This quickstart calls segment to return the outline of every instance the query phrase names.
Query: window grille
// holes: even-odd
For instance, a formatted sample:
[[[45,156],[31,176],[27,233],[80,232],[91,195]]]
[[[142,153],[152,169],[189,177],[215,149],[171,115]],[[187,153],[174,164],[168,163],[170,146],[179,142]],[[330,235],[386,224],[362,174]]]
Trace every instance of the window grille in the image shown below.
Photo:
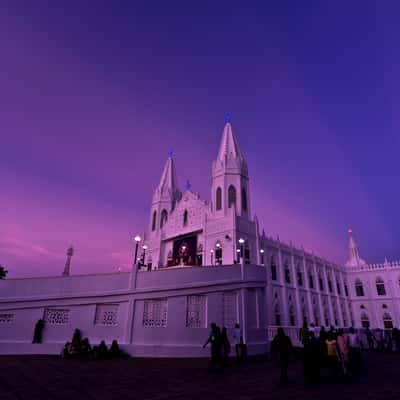
[[[186,326],[190,328],[202,328],[206,327],[206,295],[193,295],[191,296],[187,296],[186,319]]]
[[[119,305],[117,304],[99,304],[96,306],[95,323],[97,325],[104,325],[108,326],[113,325],[117,325],[118,311]]]
[[[44,321],[49,324],[54,324],[59,325],[68,323],[70,319],[70,310],[68,309],[45,309],[44,316]]]
[[[145,300],[144,303],[143,326],[146,327],[167,327],[167,299],[155,299],[153,300]]]

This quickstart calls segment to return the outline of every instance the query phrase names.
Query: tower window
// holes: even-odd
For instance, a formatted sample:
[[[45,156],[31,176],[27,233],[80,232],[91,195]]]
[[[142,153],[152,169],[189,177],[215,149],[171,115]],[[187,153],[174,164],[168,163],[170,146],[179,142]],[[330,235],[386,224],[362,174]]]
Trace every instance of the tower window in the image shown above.
[[[168,214],[166,210],[164,208],[161,213],[160,226],[161,229],[164,226],[168,219]]]
[[[188,222],[188,212],[189,211],[185,210],[183,216],[183,226],[187,226]]]
[[[216,191],[216,210],[221,210],[222,206],[222,191],[220,187],[218,187]]]
[[[157,212],[155,211],[153,212],[152,221],[152,230],[153,232],[156,228],[156,220]]]
[[[228,205],[230,209],[232,205],[236,205],[236,190],[234,186],[232,185],[230,185],[228,189]]]
[[[243,211],[247,211],[247,194],[245,189],[243,188],[241,192],[242,196],[242,209]]]

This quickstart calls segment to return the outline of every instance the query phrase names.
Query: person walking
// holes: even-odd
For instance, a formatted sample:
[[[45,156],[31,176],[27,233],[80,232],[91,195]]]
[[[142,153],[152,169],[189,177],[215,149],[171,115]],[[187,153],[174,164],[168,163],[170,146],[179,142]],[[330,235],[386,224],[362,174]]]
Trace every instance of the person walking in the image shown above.
[[[400,352],[400,332],[398,328],[393,328],[392,332],[392,336],[396,349],[397,352]]]
[[[227,333],[227,329],[228,328],[224,327],[222,328],[220,344],[221,348],[221,357],[222,365],[225,367],[227,364],[230,352],[231,346],[228,337]]]
[[[280,386],[287,386],[288,382],[288,368],[290,356],[291,356],[293,347],[290,339],[284,332],[283,328],[279,327],[276,335],[273,340],[271,344],[271,353],[272,357],[278,361],[280,369],[280,378],[279,382]]]
[[[337,376],[338,368],[338,355],[337,342],[332,331],[329,331],[327,335],[326,345],[327,351],[327,365],[331,372],[331,377],[335,377]]]
[[[383,352],[382,351],[384,350],[383,341],[383,336],[382,331],[378,328],[377,328],[374,333],[374,337],[376,344],[377,351]]]
[[[212,372],[216,369],[219,364],[220,366],[220,357],[221,353],[220,344],[220,331],[216,324],[215,323],[211,323],[210,328],[211,326],[211,330],[207,340],[203,346],[204,349],[209,343],[211,346],[211,357],[209,367],[209,371]]]
[[[362,345],[360,337],[355,331],[353,327],[351,327],[348,334],[349,340],[349,369],[350,375],[354,376],[359,373],[361,366],[361,349]]]
[[[303,347],[305,343],[308,339],[308,333],[309,333],[306,319],[304,319],[302,328],[300,328],[299,335],[299,339],[300,341],[303,345]]]
[[[240,327],[241,326],[237,323],[236,322],[233,332],[233,342],[235,346],[236,358],[236,360],[239,364],[241,361],[241,357],[240,346],[241,342],[240,339],[242,335]]]
[[[373,335],[369,327],[368,326],[365,330],[365,334],[367,339],[368,346],[370,351],[373,351],[374,349],[374,340]]]
[[[348,371],[349,351],[349,340],[348,336],[344,333],[343,329],[339,329],[337,339],[338,355],[343,375],[347,375]]]
[[[310,331],[308,340],[305,342],[304,349],[304,374],[306,383],[310,384],[314,384],[319,382],[320,370],[320,347],[318,339],[315,336],[314,331]]]

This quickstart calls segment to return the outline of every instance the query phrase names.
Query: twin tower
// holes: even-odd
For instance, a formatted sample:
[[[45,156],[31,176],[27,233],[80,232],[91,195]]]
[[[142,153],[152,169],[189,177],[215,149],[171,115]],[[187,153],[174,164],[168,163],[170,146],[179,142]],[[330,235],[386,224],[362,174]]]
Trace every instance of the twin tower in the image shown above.
[[[216,160],[212,163],[211,203],[207,204],[191,191],[189,184],[183,194],[178,187],[174,159],[170,153],[163,170],[160,181],[154,192],[152,200],[148,233],[145,239],[149,244],[152,268],[165,266],[176,262],[176,256],[180,254],[176,242],[189,236],[197,238],[192,243],[196,242],[196,256],[192,256],[190,262],[196,265],[194,258],[198,264],[200,258],[203,265],[208,265],[218,259],[213,257],[213,252],[222,253],[222,257],[217,257],[222,264],[229,264],[237,261],[236,236],[243,235],[248,243],[247,247],[252,247],[249,240],[256,235],[251,220],[248,167],[240,149],[239,144],[234,134],[231,122],[227,120],[224,127]],[[169,247],[168,241],[173,241]]]

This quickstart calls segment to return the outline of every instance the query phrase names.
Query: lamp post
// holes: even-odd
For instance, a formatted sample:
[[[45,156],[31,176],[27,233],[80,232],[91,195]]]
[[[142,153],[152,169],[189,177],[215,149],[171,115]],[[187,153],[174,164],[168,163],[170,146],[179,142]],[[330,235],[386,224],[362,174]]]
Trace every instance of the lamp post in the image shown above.
[[[141,237],[138,235],[137,234],[134,238],[134,239],[136,243],[135,252],[134,263],[136,266],[137,261],[137,257],[139,242],[141,241]]]
[[[211,263],[212,266],[213,264],[213,257],[214,251],[212,248],[210,251]]]
[[[240,247],[240,255],[242,263],[243,264],[244,257],[243,250],[243,245],[245,241],[243,238],[239,238],[238,243],[239,241]]]
[[[181,249],[182,249],[181,265],[183,266],[184,264],[183,259],[185,254],[186,246],[187,245],[182,245]]]
[[[264,249],[260,249],[261,259],[261,265],[264,265]]]
[[[143,264],[145,263],[145,259],[146,249],[148,248],[147,245],[143,245],[142,247],[143,251]]]
[[[220,265],[222,264],[221,255],[221,245],[218,241],[215,246],[216,246],[215,257],[215,263],[216,265]]]
[[[240,263],[240,251],[242,251],[238,248],[237,250],[236,248],[237,258],[237,263]]]

